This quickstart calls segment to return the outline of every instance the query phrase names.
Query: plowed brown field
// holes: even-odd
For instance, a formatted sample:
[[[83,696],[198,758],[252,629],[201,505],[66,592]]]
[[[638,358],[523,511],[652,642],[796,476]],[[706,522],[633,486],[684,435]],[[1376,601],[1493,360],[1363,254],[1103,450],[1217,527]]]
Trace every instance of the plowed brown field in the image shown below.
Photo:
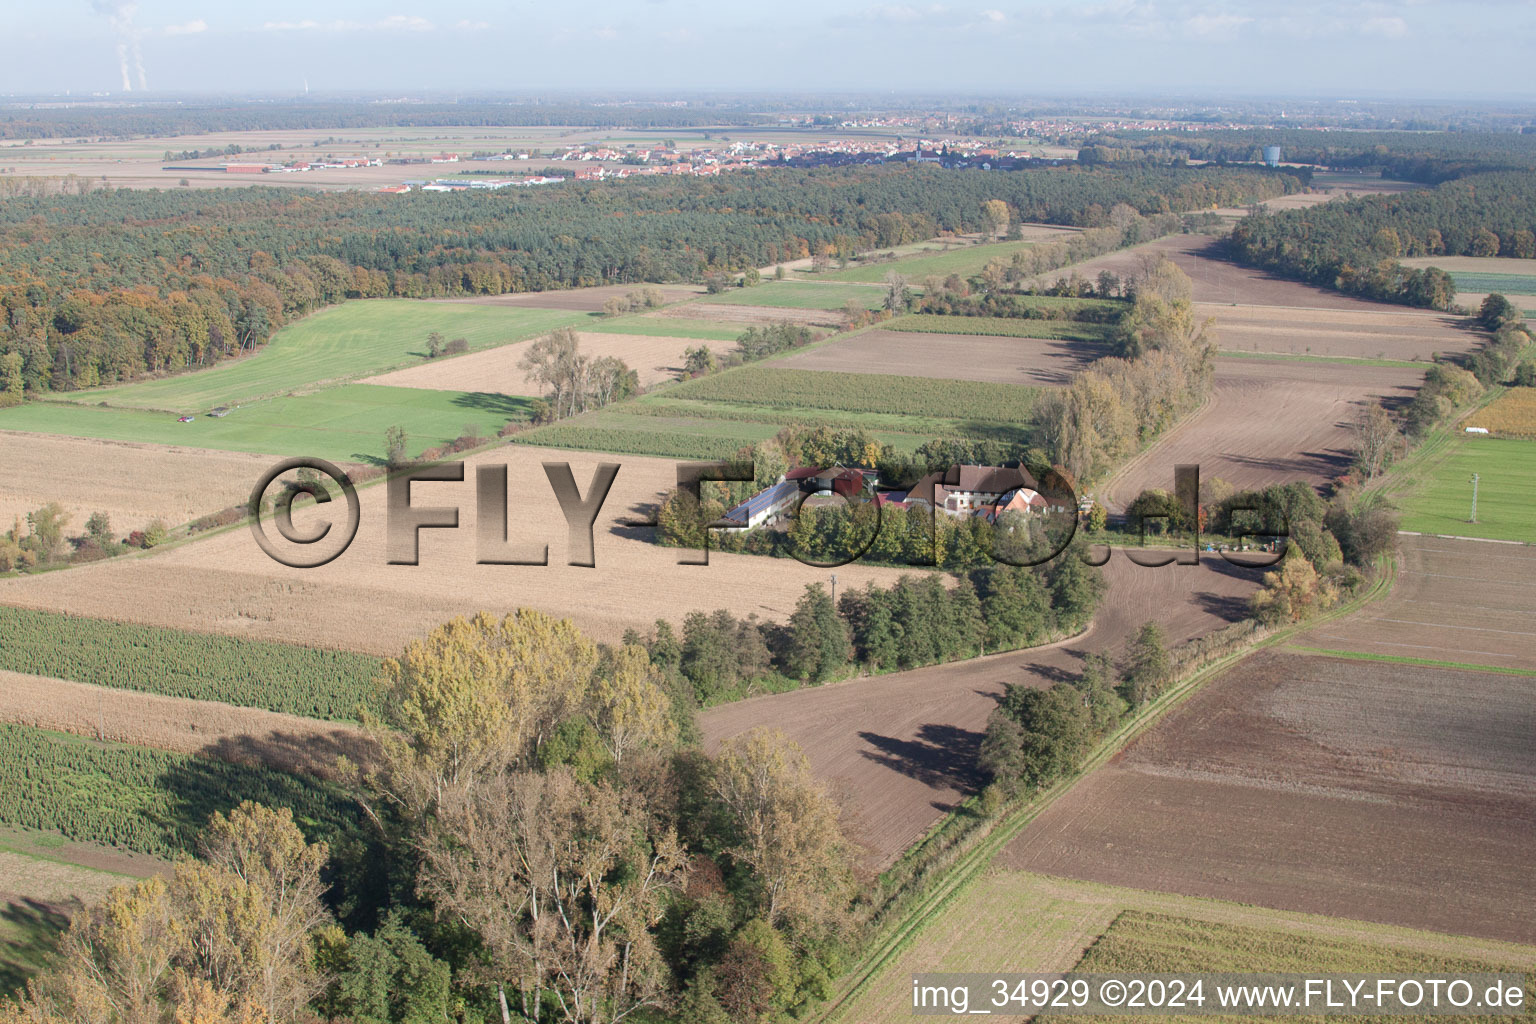
[[[1228,358],[1218,359],[1212,397],[1208,404],[1175,427],[1113,478],[1098,495],[1110,508],[1121,509],[1145,488],[1171,489],[1176,464],[1199,464],[1202,480],[1220,478],[1241,489],[1300,480],[1318,484],[1345,471],[1352,460],[1351,424],[1362,399],[1379,397],[1393,403],[1408,400],[1422,381],[1421,370],[1342,363]]]
[[[1372,308],[1361,310],[1316,309],[1201,303],[1196,305],[1197,316],[1215,318],[1218,347],[1223,351],[1273,353],[1350,358],[1429,361],[1435,353],[1466,352],[1478,342],[1479,336],[1461,327],[1466,318],[1431,312]]]
[[[1401,535],[1399,542],[1403,560],[1393,592],[1352,616],[1319,626],[1297,642],[1313,647],[1536,671],[1536,548],[1522,545]],[[1528,692],[1536,691],[1536,681],[1526,680]]]
[[[1069,382],[1072,374],[1094,359],[1108,354],[1103,345],[1072,341],[872,330],[795,354],[773,365],[786,368],[853,373],[872,373],[1037,385],[1063,385]]]
[[[293,570],[266,557],[245,528],[146,556],[112,560],[54,573],[0,580],[0,603],[99,617],[391,655],[448,618],[485,609],[504,613],[526,605],[571,618],[600,639],[616,641],[626,627],[649,627],[658,617],[677,622],[688,612],[722,608],[775,620],[786,618],[807,584],[826,581],[828,574],[790,559],[712,554],[709,566],[678,565],[679,551],[651,544],[648,532],[623,527],[676,482],[674,461],[508,446],[472,458],[463,483],[419,483],[412,487],[415,506],[459,505],[459,529],[421,531],[419,565],[387,565],[384,486],[360,490],[362,513],[359,535],[344,555],[322,568]],[[495,461],[509,464],[511,537],[549,546],[550,566],[476,565],[474,465]],[[617,461],[622,467],[595,525],[596,569],[567,565],[567,527],[540,463],[544,460],[568,463],[584,495],[599,461]],[[838,570],[840,585],[862,586],[866,581],[890,582],[898,571],[850,564]],[[295,512],[300,530],[310,516],[330,516],[332,506]]]
[[[1536,832],[1536,715],[1529,678],[1269,652],[1251,658],[1208,685],[1110,764],[1094,772],[1045,810],[998,858],[1003,866],[1117,884],[1520,942],[1536,941],[1536,921],[1528,912],[1536,897],[1529,859]]]
[[[1154,569],[1136,566],[1118,551],[1104,569],[1111,588],[1089,632],[1056,645],[743,701],[703,712],[700,722],[708,745],[762,725],[783,730],[803,747],[819,776],[831,783],[849,809],[854,836],[866,847],[866,862],[877,869],[888,865],[978,784],[977,754],[987,718],[1007,684],[1046,686],[1081,671],[1083,656],[1094,651],[1120,652],[1129,636],[1148,619],[1160,621],[1174,643],[1210,631],[1242,616],[1257,574],[1205,558],[1200,567],[1170,566]]]

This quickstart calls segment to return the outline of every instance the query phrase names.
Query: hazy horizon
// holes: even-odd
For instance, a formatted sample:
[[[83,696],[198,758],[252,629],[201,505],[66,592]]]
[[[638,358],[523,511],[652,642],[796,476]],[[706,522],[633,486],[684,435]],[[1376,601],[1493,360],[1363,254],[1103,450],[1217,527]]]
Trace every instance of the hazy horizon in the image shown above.
[[[433,7],[382,7],[353,0],[316,4],[287,0],[225,8],[197,0],[68,0],[60,5],[7,10],[0,19],[14,52],[0,73],[0,92],[12,94],[288,94],[341,92],[663,90],[696,92],[917,91],[1004,95],[1261,96],[1521,100],[1536,94],[1514,76],[1536,31],[1536,6],[1525,0],[1369,0],[1355,3],[1159,2],[1141,0],[932,3],[815,3],[793,0],[766,7],[727,7],[690,0],[591,3],[579,9],[460,0],[446,14]]]

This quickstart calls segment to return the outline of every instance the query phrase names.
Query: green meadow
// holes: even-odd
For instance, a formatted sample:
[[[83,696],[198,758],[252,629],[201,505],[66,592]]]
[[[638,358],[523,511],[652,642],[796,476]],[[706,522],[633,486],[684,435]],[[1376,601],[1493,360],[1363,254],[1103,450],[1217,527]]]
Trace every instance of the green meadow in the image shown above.
[[[68,398],[75,402],[193,414],[215,408],[346,381],[425,361],[428,334],[437,330],[448,340],[464,337],[474,351],[535,337],[563,326],[586,325],[590,317],[582,312],[397,299],[355,300],[320,311],[283,328],[256,353],[205,369],[126,385],[71,393]]]
[[[484,435],[491,436],[510,419],[527,419],[528,399],[501,395],[352,384],[301,395],[289,395],[243,404],[221,419],[201,414],[188,424],[180,422],[174,413],[137,409],[78,405],[65,402],[33,402],[0,412],[0,429],[115,440],[125,440],[287,456],[306,455],[337,461],[371,461],[383,458],[385,430],[398,424],[406,431],[410,452],[441,445],[461,434],[467,424],[475,424]]]
[[[1536,441],[1465,435],[1451,436],[1442,447],[1410,470],[1409,484],[1399,500],[1402,510],[1402,530],[1536,543]],[[1477,523],[1469,523],[1472,495],[1471,475],[1479,474]]]
[[[928,246],[929,251],[887,262],[856,263],[847,268],[815,275],[816,280],[848,282],[883,283],[887,274],[894,271],[914,281],[930,275],[947,276],[955,273],[964,278],[980,273],[990,261],[1001,259],[1006,263],[1015,253],[1029,248],[1038,243],[1030,241],[1015,241],[958,247],[945,252],[934,246]]]

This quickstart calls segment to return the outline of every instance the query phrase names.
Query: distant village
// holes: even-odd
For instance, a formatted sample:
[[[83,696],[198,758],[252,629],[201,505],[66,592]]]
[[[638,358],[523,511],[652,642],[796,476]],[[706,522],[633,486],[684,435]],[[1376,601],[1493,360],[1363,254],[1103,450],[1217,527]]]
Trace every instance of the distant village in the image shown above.
[[[587,181],[655,175],[708,176],[762,166],[818,167],[901,162],[935,164],[953,168],[1012,169],[1071,161],[1031,154],[1026,148],[1003,149],[983,141],[951,138],[922,139],[908,141],[830,140],[790,144],[767,141],[725,141],[711,148],[569,145],[545,153],[538,150],[466,155],[449,152],[428,156],[326,158],[322,160],[275,162],[235,160],[220,164],[166,165],[165,171],[218,171],[239,175],[309,173],[387,165],[428,166],[547,161],[544,173],[493,177],[485,170],[462,172],[480,176],[406,180],[376,189],[383,193],[466,191],[555,184],[568,180]]]

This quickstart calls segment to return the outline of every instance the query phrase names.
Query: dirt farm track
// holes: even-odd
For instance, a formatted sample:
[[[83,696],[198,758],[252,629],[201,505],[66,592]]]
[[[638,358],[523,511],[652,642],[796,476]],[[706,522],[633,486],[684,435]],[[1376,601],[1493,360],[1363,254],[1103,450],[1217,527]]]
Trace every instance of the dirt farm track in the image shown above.
[[[867,849],[866,864],[877,869],[888,865],[980,782],[975,760],[987,718],[1007,684],[1046,686],[1080,671],[1085,654],[1104,650],[1118,655],[1129,636],[1149,618],[1162,622],[1172,643],[1205,633],[1241,617],[1259,574],[1205,558],[1199,566],[1139,567],[1117,551],[1104,570],[1111,587],[1090,629],[1083,636],[1052,646],[748,700],[704,711],[701,722],[707,745],[762,725],[781,729],[803,747],[818,775],[829,782],[851,812],[853,834]]]

